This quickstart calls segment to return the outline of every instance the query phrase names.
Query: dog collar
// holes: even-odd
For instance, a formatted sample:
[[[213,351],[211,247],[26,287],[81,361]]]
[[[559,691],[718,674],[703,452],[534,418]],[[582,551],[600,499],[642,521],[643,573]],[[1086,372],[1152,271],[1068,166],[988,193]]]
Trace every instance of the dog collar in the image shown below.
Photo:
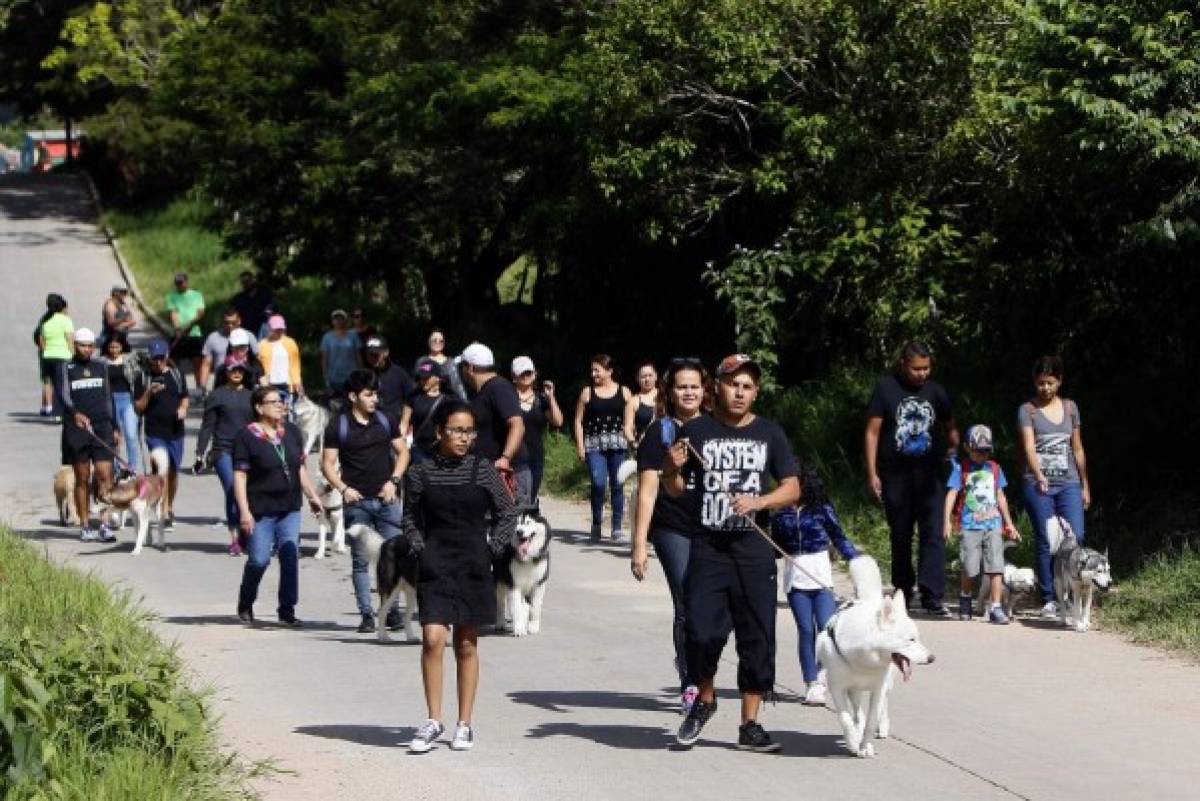
[[[826,626],[825,630],[835,650],[835,652],[844,663],[850,664],[848,658],[846,657],[836,639],[836,623],[841,612],[849,608],[853,605],[853,600],[837,610],[831,617]]]

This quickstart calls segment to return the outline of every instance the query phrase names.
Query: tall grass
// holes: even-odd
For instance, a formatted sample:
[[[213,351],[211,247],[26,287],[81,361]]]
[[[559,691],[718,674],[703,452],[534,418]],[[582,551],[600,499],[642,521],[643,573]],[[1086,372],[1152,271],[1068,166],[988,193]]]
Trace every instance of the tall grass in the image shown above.
[[[589,477],[586,467],[578,458],[574,441],[562,432],[551,432],[545,438],[545,465],[543,479],[543,485],[546,492],[558,496],[576,500],[586,500],[589,494]]]
[[[253,773],[220,752],[206,696],[187,686],[181,661],[146,626],[147,613],[136,606],[127,593],[115,593],[97,579],[50,563],[7,529],[0,529],[0,796],[6,799],[194,799],[204,801],[253,797],[244,784]]]
[[[1106,599],[1099,616],[1102,625],[1122,632],[1135,641],[1160,646],[1200,658],[1200,552],[1185,545],[1179,552],[1159,553],[1150,558],[1140,570],[1118,586],[1118,591]]]

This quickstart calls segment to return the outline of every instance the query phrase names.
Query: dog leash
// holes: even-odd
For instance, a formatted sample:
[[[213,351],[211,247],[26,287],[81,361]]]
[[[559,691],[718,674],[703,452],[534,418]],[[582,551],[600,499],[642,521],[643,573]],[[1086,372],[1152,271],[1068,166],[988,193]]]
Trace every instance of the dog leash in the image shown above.
[[[781,547],[771,537],[754,519],[752,515],[740,515],[748,521],[753,530],[759,534],[778,554],[786,560],[796,569],[810,580],[821,588],[832,591],[835,587],[826,584],[813,575],[803,567],[793,555],[789,554]],[[708,460],[699,453],[688,439],[681,439],[689,450],[700,462],[706,470],[710,469]],[[735,498],[730,492],[723,492],[724,496],[731,501]]]
[[[114,460],[120,468],[136,477],[138,474],[136,468],[120,456],[116,450],[97,435],[94,432],[89,425],[82,428],[93,440],[99,444],[114,457]]]

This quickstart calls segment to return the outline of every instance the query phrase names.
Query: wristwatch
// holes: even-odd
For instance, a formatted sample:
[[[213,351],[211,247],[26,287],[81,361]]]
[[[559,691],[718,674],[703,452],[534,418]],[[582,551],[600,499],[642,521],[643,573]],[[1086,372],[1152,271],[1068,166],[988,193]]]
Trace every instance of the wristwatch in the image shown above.
[[[402,476],[392,476],[387,480],[398,490],[402,489],[403,480]]]

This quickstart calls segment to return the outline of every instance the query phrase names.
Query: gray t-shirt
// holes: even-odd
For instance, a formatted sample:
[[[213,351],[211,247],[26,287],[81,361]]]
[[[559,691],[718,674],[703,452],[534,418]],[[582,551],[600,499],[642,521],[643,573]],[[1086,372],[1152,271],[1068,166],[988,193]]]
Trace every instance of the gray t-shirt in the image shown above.
[[[1080,417],[1078,408],[1074,401],[1063,399],[1063,419],[1055,424],[1038,408],[1029,402],[1022,404],[1018,411],[1018,425],[1022,428],[1033,428],[1035,452],[1043,474],[1051,485],[1080,483],[1080,477],[1071,442],[1074,431],[1080,427]],[[1031,472],[1026,465],[1025,476],[1033,477]]]
[[[210,333],[205,342],[203,348],[202,355],[210,358],[212,362],[214,371],[223,365],[229,347],[229,337],[220,328]],[[247,332],[250,342],[250,349],[251,353],[257,354],[258,346],[257,337]]]

